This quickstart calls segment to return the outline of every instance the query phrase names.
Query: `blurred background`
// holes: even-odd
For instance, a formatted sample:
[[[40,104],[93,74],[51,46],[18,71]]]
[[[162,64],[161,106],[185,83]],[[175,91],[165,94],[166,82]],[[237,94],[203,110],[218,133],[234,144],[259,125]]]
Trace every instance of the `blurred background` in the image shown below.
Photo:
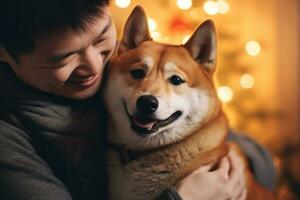
[[[218,36],[218,64],[215,79],[219,96],[222,101],[231,126],[236,131],[249,135],[272,152],[278,172],[278,183],[276,192],[279,199],[300,199],[300,124],[298,123],[300,114],[300,77],[300,0],[294,0],[209,0],[112,0],[110,8],[114,19],[119,38],[126,20],[135,5],[142,5],[147,13],[150,30],[153,39],[160,42],[175,44],[184,44],[198,25],[206,19],[212,19],[216,25]]]

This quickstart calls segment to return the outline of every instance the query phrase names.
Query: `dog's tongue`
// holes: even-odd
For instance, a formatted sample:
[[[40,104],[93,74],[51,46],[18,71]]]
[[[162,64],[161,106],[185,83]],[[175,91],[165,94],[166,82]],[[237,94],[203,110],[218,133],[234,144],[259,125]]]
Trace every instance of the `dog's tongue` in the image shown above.
[[[134,117],[133,116],[133,120],[136,125],[142,128],[150,129],[153,128],[153,127],[155,123],[155,121],[153,120],[149,121],[151,120],[144,120]]]

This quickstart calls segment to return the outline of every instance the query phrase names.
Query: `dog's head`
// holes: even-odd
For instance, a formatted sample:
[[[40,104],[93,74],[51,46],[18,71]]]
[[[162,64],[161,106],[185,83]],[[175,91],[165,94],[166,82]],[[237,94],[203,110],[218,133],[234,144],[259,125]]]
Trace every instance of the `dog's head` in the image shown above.
[[[201,24],[196,30],[188,41],[183,45],[173,45],[163,44],[152,41],[148,29],[147,18],[142,8],[137,6],[130,15],[126,23],[124,30],[123,37],[119,45],[118,51],[109,64],[107,71],[107,80],[104,89],[104,99],[111,118],[111,132],[108,138],[114,142],[126,145],[133,149],[144,149],[157,147],[177,142],[187,137],[197,130],[208,123],[216,117],[220,110],[220,105],[212,80],[212,75],[215,70],[216,54],[216,45],[215,30],[213,22],[209,20]]]

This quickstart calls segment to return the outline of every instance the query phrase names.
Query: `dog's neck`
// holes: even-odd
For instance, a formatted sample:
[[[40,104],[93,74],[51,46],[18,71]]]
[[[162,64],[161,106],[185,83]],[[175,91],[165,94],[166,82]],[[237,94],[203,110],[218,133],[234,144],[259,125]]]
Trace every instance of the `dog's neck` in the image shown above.
[[[157,150],[157,149],[146,150],[140,151],[142,150],[133,150],[129,148],[124,145],[121,145],[110,142],[108,142],[108,147],[111,148],[112,148],[118,151],[121,159],[121,163],[122,161],[123,165],[125,165],[141,156],[146,155]]]
[[[216,156],[204,156],[208,158],[201,160],[205,163],[202,164],[207,164],[219,158],[215,157],[220,157],[227,153],[227,148],[225,144],[227,133],[228,127],[226,118],[222,112],[220,112],[215,119],[211,121],[204,126],[199,129],[185,139],[177,143],[153,149],[147,150],[133,150],[129,148],[124,145],[120,145],[112,143],[109,143],[109,148],[112,148],[118,151],[122,160],[122,163],[125,165],[134,160],[147,155],[152,154],[159,151],[177,151],[181,149],[185,149],[191,151],[191,154],[202,154],[202,153],[206,155],[215,154]],[[221,152],[215,152],[219,150]]]

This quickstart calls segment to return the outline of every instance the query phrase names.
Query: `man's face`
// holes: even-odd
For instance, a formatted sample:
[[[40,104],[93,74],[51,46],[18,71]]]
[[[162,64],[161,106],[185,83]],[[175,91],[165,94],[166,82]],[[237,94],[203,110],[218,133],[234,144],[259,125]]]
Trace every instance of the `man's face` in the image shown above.
[[[100,86],[104,66],[112,54],[116,43],[116,35],[115,28],[113,24],[108,10],[104,8],[102,17],[94,23],[90,23],[89,27],[84,32],[76,32],[69,28],[52,32],[36,40],[34,52],[20,55],[20,62],[16,62],[10,63],[16,75],[24,82],[40,90],[73,99],[82,99],[90,97],[96,93]]]

